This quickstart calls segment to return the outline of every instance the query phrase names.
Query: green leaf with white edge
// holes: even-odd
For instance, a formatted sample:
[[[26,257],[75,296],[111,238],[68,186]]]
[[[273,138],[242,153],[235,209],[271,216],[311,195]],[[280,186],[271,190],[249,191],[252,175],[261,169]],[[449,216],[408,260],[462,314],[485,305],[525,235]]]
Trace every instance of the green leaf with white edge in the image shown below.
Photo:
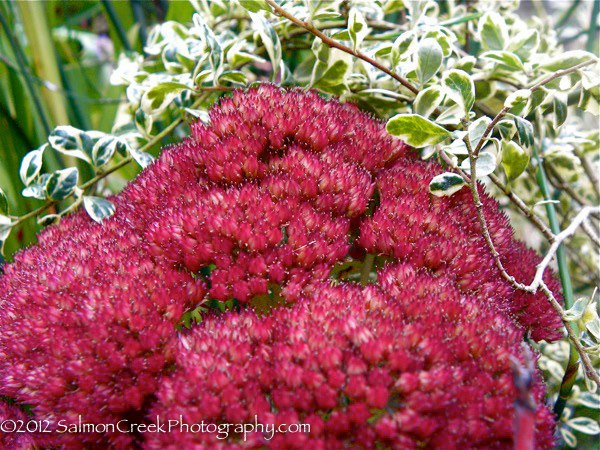
[[[92,196],[84,196],[83,201],[84,207],[90,217],[95,221],[101,223],[104,219],[113,215],[115,211],[115,206],[110,201],[100,197]]]
[[[419,45],[417,52],[417,68],[416,70],[418,78],[422,85],[432,78],[438,71],[442,65],[443,55],[442,48],[436,40],[432,38],[422,39]]]
[[[559,430],[561,435],[565,442],[568,447],[574,448],[576,447],[578,442],[576,436],[569,430],[564,427],[559,427]]]
[[[96,168],[100,167],[108,163],[112,158],[116,150],[118,141],[115,137],[110,135],[106,135],[99,139],[94,145],[92,149],[92,162]]]
[[[163,112],[180,93],[191,88],[183,84],[175,82],[163,82],[146,91],[142,97],[141,103],[141,107],[144,113],[156,116]]]
[[[600,321],[597,317],[595,319],[587,323],[586,326],[587,331],[594,337],[597,342],[599,342],[600,340]]]
[[[341,58],[333,63],[312,86],[314,88],[322,90],[322,91],[336,95],[341,95],[346,89],[344,82],[345,76],[349,68],[349,64]]]
[[[533,125],[527,120],[517,116],[514,116],[514,122],[516,126],[520,144],[525,147],[532,147],[534,142],[534,132]]]
[[[521,71],[525,70],[523,63],[519,57],[515,54],[507,51],[489,51],[482,54],[481,57],[483,59],[489,60],[502,65],[505,68],[514,71]]]
[[[468,155],[468,150],[464,141],[460,138],[458,138],[453,141],[450,145],[442,147],[442,150],[453,155]]]
[[[592,114],[596,116],[600,116],[600,86],[596,85],[588,89],[585,88],[585,86],[582,88],[578,105],[579,108]]]
[[[77,185],[79,173],[76,167],[56,171],[50,176],[46,184],[45,189],[46,196],[48,199],[60,201],[71,195],[74,191]]]
[[[595,435],[600,434],[600,424],[595,420],[591,418],[587,417],[578,417],[568,420],[566,424],[571,428],[582,433],[589,435]]]
[[[466,183],[460,175],[450,172],[446,172],[433,178],[429,185],[429,192],[438,197],[446,196],[450,196],[464,187]]]
[[[386,129],[390,134],[398,137],[407,143],[407,144],[416,148],[421,148],[430,145],[434,145],[439,143],[450,137],[450,132],[431,121],[425,118],[415,114],[398,114],[390,119],[387,123]]]
[[[247,77],[243,72],[235,70],[229,70],[222,72],[218,79],[219,84],[223,82],[228,82],[239,85],[244,86],[248,83]]]
[[[483,116],[471,123],[468,128],[468,133],[470,145],[473,150],[478,146],[487,128],[491,123],[491,119],[487,116]]]
[[[598,59],[595,55],[589,52],[581,50],[575,50],[571,51],[563,52],[552,58],[547,62],[541,65],[540,67],[551,72],[561,70],[568,69],[584,62]]]
[[[91,157],[84,151],[82,139],[82,131],[71,126],[57,126],[51,133],[48,138],[50,145],[57,151],[66,155],[81,159],[91,164]]]
[[[504,103],[504,107],[509,108],[513,108],[522,105],[526,104],[526,103],[532,94],[532,91],[528,89],[520,89],[510,94],[506,99]]]
[[[149,153],[140,151],[129,146],[129,153],[134,160],[143,168],[145,168],[149,165],[154,161],[154,157]]]
[[[575,398],[573,400],[574,403],[580,405],[593,409],[600,409],[600,395],[594,393],[588,392],[582,392]]]
[[[461,121],[465,114],[462,105],[454,105],[449,108],[447,108],[443,111],[441,115],[436,118],[436,123],[443,125],[457,125],[461,123]]]
[[[590,297],[582,297],[575,301],[572,307],[565,311],[563,315],[563,319],[569,322],[579,321],[583,315],[590,301]]]
[[[0,188],[0,214],[1,214],[5,215],[9,213],[9,208],[8,199],[4,191]]]
[[[369,33],[369,29],[366,21],[362,13],[356,8],[351,8],[348,19],[348,30],[349,36],[353,44],[353,49],[356,51],[364,39]]]
[[[446,72],[443,77],[443,83],[446,89],[446,92],[449,97],[462,107],[463,110],[466,116],[473,106],[475,101],[475,90],[474,83],[471,77],[464,71],[455,69]]]
[[[479,38],[484,49],[495,50],[504,50],[506,46],[508,38],[508,28],[504,19],[504,18],[495,12],[488,12],[481,17],[478,24],[478,30]]]
[[[568,112],[567,101],[567,96],[559,92],[556,92],[553,99],[553,107],[554,111],[553,118],[553,124],[555,129],[559,128],[566,121]]]
[[[19,173],[21,180],[25,186],[27,186],[32,183],[39,174],[42,166],[42,161],[43,153],[46,148],[49,144],[44,144],[37,149],[29,152],[23,157],[20,167]]]
[[[476,178],[479,179],[489,175],[494,172],[497,166],[497,162],[496,158],[492,153],[488,152],[483,152],[478,155],[476,162]],[[461,163],[461,167],[465,172],[470,173],[471,167],[469,157]]]
[[[528,153],[515,142],[503,140],[502,143],[502,165],[509,181],[511,181],[519,177],[525,170],[529,163],[530,157]]]
[[[505,119],[498,122],[496,126],[502,138],[503,139],[508,141],[512,139],[516,132],[516,127],[513,121]]]
[[[50,177],[50,174],[42,174],[36,182],[29,184],[26,188],[22,190],[21,194],[25,197],[30,198],[35,198],[41,200],[46,199],[45,186],[47,182]]]
[[[436,85],[433,85],[420,91],[413,103],[413,111],[418,114],[426,118],[431,115],[441,103],[444,97],[444,93],[440,87]]]
[[[271,12],[271,7],[263,0],[238,0],[239,4],[245,9],[251,12],[255,13],[263,10]]]
[[[13,226],[12,220],[8,217],[4,215],[0,215],[0,254],[3,254],[4,245],[9,236]]]
[[[415,34],[413,30],[409,30],[399,35],[394,42],[392,47],[391,54],[392,66],[395,67],[402,60],[407,58],[412,55],[416,47],[417,47],[416,42]]]
[[[224,58],[222,46],[212,30],[208,25],[202,15],[196,12],[193,16],[193,22],[195,27],[199,32],[208,52],[210,65],[214,73],[218,76],[222,69],[223,60]],[[256,15],[256,13],[249,12],[250,16]]]
[[[523,30],[512,38],[508,47],[509,51],[514,53],[523,60],[527,61],[537,51],[540,40],[538,30]]]
[[[256,13],[249,13],[251,17],[254,29],[259,33],[263,44],[271,61],[273,70],[272,80],[276,79],[280,69],[282,58],[282,49],[279,37],[271,24],[262,16]]]

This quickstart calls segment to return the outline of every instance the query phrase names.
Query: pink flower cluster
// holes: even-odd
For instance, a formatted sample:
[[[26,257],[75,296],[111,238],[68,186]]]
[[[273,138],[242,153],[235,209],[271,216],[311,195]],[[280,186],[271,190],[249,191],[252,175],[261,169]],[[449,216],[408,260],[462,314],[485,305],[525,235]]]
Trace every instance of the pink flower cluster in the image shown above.
[[[482,238],[468,192],[439,200],[428,193],[428,182],[441,168],[419,160],[413,151],[387,134],[382,124],[351,106],[321,99],[317,94],[265,85],[224,98],[210,113],[211,125],[194,124],[190,139],[164,150],[160,158],[114,199],[118,212],[99,226],[80,212],[41,232],[38,245],[20,252],[0,280],[0,394],[30,407],[36,419],[111,423],[124,419],[139,423],[157,416],[182,415],[191,422],[242,422],[257,415],[266,422],[307,422],[313,425],[310,435],[279,435],[271,442],[256,434],[248,444],[233,436],[223,445],[324,448],[389,446],[407,448],[427,446],[509,448],[512,442],[511,424],[516,396],[510,366],[511,358],[523,359],[519,343],[527,332],[536,339],[556,339],[561,323],[542,296],[516,292],[501,277]],[[214,436],[185,434],[31,434],[39,446],[85,447],[214,448]],[[494,200],[482,192],[486,216],[506,267],[522,281],[529,281],[539,257],[514,240],[510,226]],[[343,280],[330,287],[332,269],[367,251],[389,262],[377,272],[377,283],[364,288]],[[183,313],[209,300],[238,300],[242,310],[209,314],[189,331],[177,331]],[[552,447],[553,418],[544,406],[542,384],[537,378],[532,392],[537,402],[537,438],[540,448]],[[287,304],[260,316],[253,310],[255,300],[275,293]],[[547,282],[556,293],[556,284],[549,275]]]
[[[171,432],[146,435],[147,449],[209,448],[230,448],[231,442],[250,447],[331,449],[348,448],[373,448],[375,443],[384,448],[439,448],[452,449],[475,448],[512,448],[512,414],[516,394],[511,371],[511,355],[519,355],[522,336],[508,320],[460,293],[450,279],[402,264],[381,273],[380,287],[319,286],[318,295],[301,299],[290,308],[279,308],[266,318],[251,312],[208,317],[202,326],[181,336],[176,371],[164,378],[150,415],[173,421],[183,417],[183,423],[252,423],[255,415],[264,423],[275,425],[301,423],[310,424],[310,433],[278,433],[271,439],[258,432],[247,435],[246,442],[232,432],[228,443],[209,433],[183,433],[177,428]],[[538,378],[534,394],[537,402],[538,444],[540,448],[552,448],[552,414],[543,404],[543,392]]]

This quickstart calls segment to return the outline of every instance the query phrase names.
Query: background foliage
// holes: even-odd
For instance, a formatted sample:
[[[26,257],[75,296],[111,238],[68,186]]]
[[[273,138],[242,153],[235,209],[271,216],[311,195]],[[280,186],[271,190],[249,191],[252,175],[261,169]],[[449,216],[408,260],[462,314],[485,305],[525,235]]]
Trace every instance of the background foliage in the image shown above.
[[[556,2],[383,0],[285,1],[262,0],[122,1],[53,1],[41,2],[7,2],[0,4],[0,127],[0,239],[6,258],[35,240],[35,232],[82,204],[94,220],[101,221],[115,209],[106,197],[119,190],[167,144],[185,137],[190,121],[207,119],[206,109],[231,89],[268,81],[287,86],[313,87],[325,95],[350,101],[388,122],[388,130],[449,168],[447,173],[432,180],[430,191],[435,195],[450,195],[460,189],[473,188],[475,178],[485,183],[510,215],[517,234],[536,250],[554,256],[563,288],[565,325],[572,338],[555,344],[538,344],[552,403],[560,392],[568,404],[556,403],[562,419],[560,431],[565,445],[582,446],[600,432],[597,421],[600,401],[592,372],[599,364],[600,320],[593,292],[600,279],[598,264],[599,136],[597,122],[600,98],[600,79],[597,62],[599,2],[577,0]],[[580,354],[589,372],[577,366]]]

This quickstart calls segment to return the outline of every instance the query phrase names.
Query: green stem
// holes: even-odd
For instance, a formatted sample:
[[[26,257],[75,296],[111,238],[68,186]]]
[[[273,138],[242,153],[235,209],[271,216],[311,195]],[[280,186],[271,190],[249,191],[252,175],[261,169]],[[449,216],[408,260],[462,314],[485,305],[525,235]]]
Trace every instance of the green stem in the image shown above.
[[[590,52],[597,54],[598,48],[596,44],[597,40],[597,36],[598,26],[597,22],[598,20],[598,16],[600,13],[600,1],[597,0],[593,2],[593,7],[588,30],[587,44],[586,49]]]
[[[554,412],[558,418],[561,416],[576,380],[579,364],[579,355],[573,343],[570,341],[570,349],[569,358],[560,388],[558,398],[554,406]],[[556,253],[559,275],[562,287],[565,309],[569,309],[573,304],[573,290],[564,246],[561,244]],[[536,179],[545,200],[550,200],[551,196],[547,179],[540,156],[536,148],[534,148],[534,156],[537,161]],[[545,206],[549,221],[551,231],[557,236],[561,231],[557,214],[553,203],[546,203]],[[578,333],[577,324],[573,322],[572,326],[576,335]]]
[[[376,255],[368,253],[365,257],[361,271],[360,282],[363,286],[368,284],[370,277],[371,272]]]
[[[560,18],[557,22],[556,25],[556,29],[563,27],[568,21],[577,8],[577,7],[581,1],[582,0],[574,0],[566,11]]]
[[[103,5],[110,20],[114,26],[118,36],[123,46],[124,50],[129,52],[133,50],[130,44],[125,30],[122,23],[119,18],[110,0],[101,0],[102,5]]]
[[[134,17],[139,27],[139,35],[141,46],[143,51],[147,41],[147,32],[146,28],[147,26],[146,19],[142,4],[140,0],[131,0],[131,6]]]

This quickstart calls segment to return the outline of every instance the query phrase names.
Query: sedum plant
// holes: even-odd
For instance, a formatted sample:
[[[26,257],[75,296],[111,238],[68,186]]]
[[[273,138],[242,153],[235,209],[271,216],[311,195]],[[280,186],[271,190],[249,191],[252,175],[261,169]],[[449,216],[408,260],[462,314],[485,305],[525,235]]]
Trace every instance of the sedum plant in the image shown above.
[[[587,51],[562,47],[557,30],[575,19],[575,9],[566,11],[555,28],[549,20],[520,18],[515,1],[331,1],[191,1],[195,13],[184,22],[166,21],[149,30],[143,53],[123,52],[109,81],[125,89],[125,99],[110,133],[59,126],[49,135],[48,142],[24,156],[19,170],[24,196],[43,201],[39,208],[14,216],[0,194],[0,243],[9,239],[12,230],[35,217],[43,224],[57,222],[82,204],[93,222],[80,212],[42,233],[41,246],[19,254],[2,282],[10,283],[11,273],[34,263],[40,267],[77,247],[82,262],[111,239],[122,243],[110,252],[106,267],[82,264],[81,277],[107,269],[123,274],[122,283],[139,282],[140,310],[128,310],[132,293],[123,295],[123,305],[104,305],[103,319],[134,334],[134,317],[146,323],[155,361],[135,390],[126,383],[132,375],[107,371],[102,382],[110,386],[97,398],[82,388],[76,402],[64,392],[67,349],[57,359],[56,391],[37,395],[23,376],[0,370],[13,384],[2,394],[34,407],[45,418],[80,402],[127,402],[113,410],[164,413],[189,409],[195,400],[185,395],[208,377],[190,368],[219,358],[235,374],[244,363],[261,367],[264,348],[299,349],[281,330],[305,323],[305,332],[332,324],[331,345],[348,355],[360,348],[365,386],[350,394],[330,380],[322,385],[324,406],[307,399],[289,400],[289,389],[313,390],[301,368],[281,360],[282,373],[294,372],[302,380],[287,386],[290,376],[274,374],[260,388],[279,386],[269,396],[303,419],[307,411],[328,410],[311,417],[325,445],[342,442],[347,423],[364,424],[356,444],[422,445],[425,434],[447,423],[426,407],[405,437],[411,415],[394,401],[403,396],[418,404],[422,390],[369,384],[378,363],[386,368],[384,379],[398,380],[418,367],[406,346],[407,370],[394,366],[394,355],[364,347],[342,324],[356,320],[363,328],[382,327],[368,342],[398,342],[394,321],[425,328],[418,332],[439,344],[455,332],[445,313],[498,323],[488,337],[506,352],[498,371],[512,391],[491,408],[503,421],[496,430],[475,427],[469,442],[487,438],[509,443],[519,437],[506,418],[537,411],[539,446],[552,446],[550,405],[557,417],[559,440],[570,446],[597,434],[599,320],[594,288],[598,283],[598,115],[600,98],[594,5]],[[335,97],[385,121],[385,128],[363,115],[297,92],[283,96],[278,89],[263,86],[246,97],[238,92],[209,114],[209,107],[235,89],[252,89],[267,82],[284,87],[312,88],[324,97]],[[244,359],[230,353],[240,338],[230,332],[241,319],[231,312],[223,319],[217,311],[241,308],[247,330],[273,327],[273,334],[253,336]],[[2,305],[26,303],[41,310],[4,314],[4,320],[55,315],[43,289],[35,297],[3,295]],[[149,168],[120,196],[110,197],[120,170],[132,163]],[[248,392],[238,393],[207,385],[207,389],[223,406],[230,396],[252,399],[260,385],[248,385]],[[190,123],[193,137],[152,163],[155,150],[166,138],[182,139]],[[74,354],[84,351],[92,367],[111,355],[83,339]],[[82,164],[46,172],[43,161],[56,152]],[[534,365],[535,355],[516,345],[523,337],[538,353],[547,392],[546,400]],[[198,412],[199,417],[243,419],[239,404],[221,412]],[[515,241],[498,204],[510,217],[518,236],[545,256],[541,259]],[[154,271],[162,274],[163,286],[177,302],[168,306],[154,288]],[[209,331],[228,346],[205,357]],[[361,124],[346,147],[337,143],[352,120]],[[75,283],[58,263],[55,289]],[[440,359],[439,385],[459,360]],[[534,388],[522,387],[511,371],[533,374]],[[289,302],[294,313],[276,310],[265,320],[259,313]],[[77,319],[73,337],[88,336],[89,328]],[[326,312],[340,303],[349,313],[340,319]],[[148,394],[158,389],[157,400],[149,409],[141,408]],[[172,438],[156,435],[148,448],[160,448]],[[475,329],[465,332],[466,345],[478,346]],[[114,368],[137,364],[134,350]],[[74,369],[74,386],[93,386]],[[156,380],[169,363],[178,366],[173,375]],[[98,437],[117,446],[131,437]],[[374,318],[361,310],[363,304],[382,311]],[[352,282],[375,283],[375,287],[347,287]],[[460,381],[449,396],[462,399]],[[98,249],[86,249],[82,242],[97,241]],[[16,344],[10,356],[18,358],[23,348]],[[48,368],[49,361],[37,361],[31,367]],[[99,307],[95,296],[88,306],[91,311]],[[70,302],[73,318],[82,313]],[[98,279],[98,296],[107,287]],[[493,304],[490,312],[477,297]],[[287,198],[306,197],[301,205]],[[144,302],[159,303],[152,312]],[[457,422],[456,436],[465,432]]]

